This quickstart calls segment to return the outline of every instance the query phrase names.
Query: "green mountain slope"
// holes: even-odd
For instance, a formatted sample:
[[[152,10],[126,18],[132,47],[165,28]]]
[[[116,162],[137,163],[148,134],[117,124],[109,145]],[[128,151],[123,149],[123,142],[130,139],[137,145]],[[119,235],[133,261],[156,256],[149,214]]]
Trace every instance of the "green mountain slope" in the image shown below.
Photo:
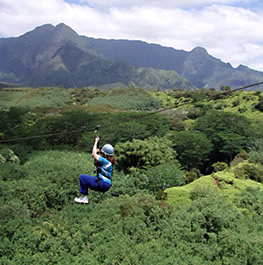
[[[237,68],[233,68],[229,63],[225,63],[218,59],[208,54],[204,48],[200,47],[196,47],[192,51],[188,52],[181,50],[177,50],[169,47],[165,47],[155,44],[149,44],[141,41],[119,40],[108,40],[89,38],[88,39],[91,45],[96,48],[96,50],[106,58],[114,60],[122,61],[133,64],[140,67],[151,67],[156,69],[173,70],[188,80],[197,87],[200,88],[204,87],[209,88],[213,87],[217,89],[224,85],[228,85],[232,87],[236,87],[258,82],[263,80],[263,73],[249,68],[245,66],[240,66]]]
[[[126,86],[132,83],[136,86],[146,88],[171,89],[179,86],[184,89],[193,89],[195,88],[191,83],[180,76],[174,71],[161,71],[153,69],[141,69],[131,64],[124,62],[119,62],[104,58],[96,51],[96,47],[92,47],[89,41],[85,38],[80,36],[70,28],[64,24],[60,24],[55,27],[51,25],[45,25],[40,27],[17,38],[0,39],[0,80],[6,82],[18,83],[22,85],[37,87],[42,86],[63,86],[67,88],[72,87],[103,86],[114,86],[114,84]]]
[[[218,89],[222,86],[236,87],[255,83],[263,80],[263,73],[242,65],[234,69],[229,63],[225,63],[218,59],[208,54],[204,48],[198,46],[189,52],[155,44],[149,44],[141,41],[96,39],[78,35],[75,31],[66,25],[62,23],[55,26],[49,24],[41,26],[17,38],[0,38],[0,81],[29,86],[53,86],[75,87],[100,86],[104,88],[120,86],[129,86],[131,82],[136,86],[146,88],[171,89],[180,87],[185,90],[197,88],[214,88]]]

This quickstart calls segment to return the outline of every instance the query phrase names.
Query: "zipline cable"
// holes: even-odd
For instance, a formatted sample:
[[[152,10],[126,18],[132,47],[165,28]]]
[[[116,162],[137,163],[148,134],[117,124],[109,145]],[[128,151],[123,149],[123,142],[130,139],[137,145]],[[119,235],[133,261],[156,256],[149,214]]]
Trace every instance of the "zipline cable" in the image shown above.
[[[94,129],[90,129],[82,128],[83,129],[69,131],[57,132],[39,135],[23,137],[17,138],[0,140],[0,143],[5,143],[18,141],[35,139],[38,138],[42,138],[60,135],[67,134],[73,134],[83,132],[94,132]],[[178,104],[178,105],[160,109],[158,110],[134,117],[127,118],[120,121],[104,125],[102,126],[104,127],[108,127],[124,122],[130,122],[128,121],[144,118],[148,116],[152,115],[166,111],[177,108],[182,106],[187,105],[194,102],[183,102],[185,103]],[[222,92],[213,96],[207,98],[207,97],[204,98],[196,101],[196,102],[200,102],[207,99],[212,100],[218,99],[218,96],[224,96],[240,90],[242,90],[259,85],[263,84],[263,80],[262,82],[260,82],[245,86],[241,87],[231,90]]]
[[[32,136],[29,136],[17,138],[12,139],[0,140],[0,143],[13,142],[13,141],[26,140],[34,139],[38,138],[42,138],[54,136],[59,135],[66,134],[70,134],[82,132],[87,131],[94,131],[94,129],[92,130],[88,130],[84,128],[82,129],[70,131],[58,132],[45,134]]]

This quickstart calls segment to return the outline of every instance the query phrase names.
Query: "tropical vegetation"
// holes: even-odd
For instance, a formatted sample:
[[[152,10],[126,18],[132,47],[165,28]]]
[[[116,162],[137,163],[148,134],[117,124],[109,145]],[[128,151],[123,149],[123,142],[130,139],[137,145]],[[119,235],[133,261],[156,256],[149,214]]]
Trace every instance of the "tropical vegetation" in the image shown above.
[[[263,256],[262,228],[263,218],[263,135],[262,91],[239,91],[227,94],[211,89],[203,89],[196,91],[183,91],[176,89],[165,92],[148,91],[134,87],[104,90],[95,88],[67,89],[53,87],[36,89],[26,88],[0,89],[0,242],[0,264],[92,264],[156,264],[205,265],[262,264]],[[79,175],[83,173],[93,174],[94,166],[90,153],[95,135],[94,130],[99,123],[100,146],[109,142],[115,146],[116,161],[112,187],[106,194],[89,191],[89,205],[77,205],[73,198],[79,194]]]

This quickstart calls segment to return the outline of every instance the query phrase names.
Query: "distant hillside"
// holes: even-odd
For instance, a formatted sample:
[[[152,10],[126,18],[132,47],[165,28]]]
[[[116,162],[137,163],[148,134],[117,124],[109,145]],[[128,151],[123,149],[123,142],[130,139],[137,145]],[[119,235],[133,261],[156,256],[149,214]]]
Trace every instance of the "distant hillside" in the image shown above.
[[[186,90],[195,88],[189,81],[183,78],[174,71],[167,71],[150,68],[139,68],[127,62],[119,62],[102,57],[91,44],[87,38],[79,36],[74,30],[64,24],[60,24],[55,27],[51,25],[46,25],[38,27],[32,31],[16,38],[12,38],[0,39],[0,81],[15,83],[32,87],[47,86],[81,87],[94,86],[112,87],[117,84],[119,86],[139,86],[143,88],[148,88],[169,89],[179,87]]]
[[[121,40],[111,40],[88,38],[90,44],[102,55],[106,58],[129,63],[142,67],[152,67],[156,69],[174,70],[183,77],[199,88],[219,88],[226,85],[233,87],[242,86],[258,82],[263,80],[263,73],[241,65],[237,68],[233,68],[229,63],[225,63],[220,60],[209,55],[205,49],[201,47],[196,47],[190,52],[183,51],[168,47],[164,47],[156,44],[150,44],[141,41]]]

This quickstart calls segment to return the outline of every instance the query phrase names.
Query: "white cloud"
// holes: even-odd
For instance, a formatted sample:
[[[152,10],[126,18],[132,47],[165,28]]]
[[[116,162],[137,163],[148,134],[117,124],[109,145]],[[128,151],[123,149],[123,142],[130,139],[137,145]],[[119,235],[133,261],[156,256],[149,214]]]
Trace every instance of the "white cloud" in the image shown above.
[[[65,9],[68,4],[61,0],[52,1],[52,0],[39,1],[35,0],[27,0],[23,1],[15,0],[0,0],[0,33],[3,37],[8,36],[16,36],[21,34],[39,25],[49,23],[50,21],[55,22],[59,22],[59,19],[64,17],[65,13]],[[62,9],[62,16],[59,15]]]
[[[80,3],[85,3],[90,5],[90,6],[103,8],[118,7],[152,7],[173,8],[180,8],[184,7],[185,8],[190,7],[190,8],[207,5],[218,4],[231,4],[236,3],[241,1],[239,0],[162,0],[160,3],[160,0],[125,0],[127,1],[119,0],[79,0]],[[249,0],[246,0],[242,2],[246,2]]]
[[[205,47],[210,54],[226,62],[230,62],[234,67],[243,64],[263,71],[263,37],[262,33],[263,17],[262,11],[253,11],[248,9],[221,4],[230,4],[239,1],[231,0],[220,0],[220,4],[214,5],[210,3],[218,3],[219,0],[195,0],[181,1],[163,0],[161,6],[157,4],[158,0],[147,1],[129,0],[125,2],[131,7],[118,6],[125,1],[116,0],[96,0],[97,5],[104,8],[108,6],[107,10],[94,8],[88,5],[71,4],[62,0],[47,0],[43,1],[29,0],[0,0],[0,36],[7,37],[20,35],[40,25],[50,23],[54,25],[62,22],[68,25],[82,35],[100,38],[125,39],[135,39],[186,50],[190,50],[197,46]],[[189,7],[194,3],[199,5],[211,4],[206,7],[185,9],[174,7],[183,3]],[[89,3],[95,5],[95,0],[90,0]]]

